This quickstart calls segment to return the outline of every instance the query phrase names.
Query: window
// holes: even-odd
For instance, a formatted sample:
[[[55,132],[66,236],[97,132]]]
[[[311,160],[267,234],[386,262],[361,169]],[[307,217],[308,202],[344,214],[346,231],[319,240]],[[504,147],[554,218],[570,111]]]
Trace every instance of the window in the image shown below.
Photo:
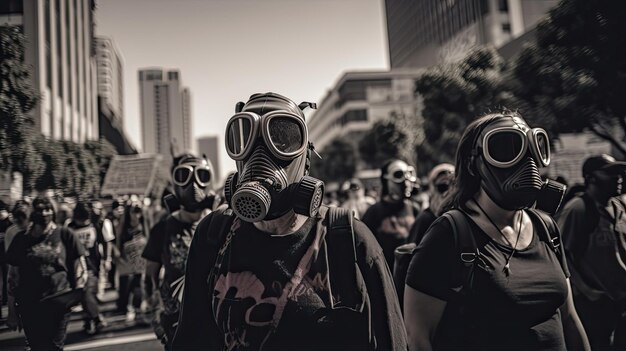
[[[502,31],[505,33],[511,33],[511,27],[510,23],[503,23],[502,26]]]
[[[509,9],[508,4],[508,0],[499,0],[499,11],[502,12],[508,13]]]

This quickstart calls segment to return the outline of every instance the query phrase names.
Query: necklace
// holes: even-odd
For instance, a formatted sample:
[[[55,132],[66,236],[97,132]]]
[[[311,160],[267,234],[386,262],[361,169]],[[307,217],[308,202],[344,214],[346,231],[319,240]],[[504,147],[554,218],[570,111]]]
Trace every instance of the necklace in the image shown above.
[[[521,233],[521,229],[523,216],[523,211],[520,215],[520,218],[518,228],[517,239],[516,237],[515,245],[512,245],[508,239],[502,232],[499,228],[479,204],[475,199],[474,202],[485,216],[486,216],[490,223],[494,226],[497,231],[503,238],[506,242],[512,249],[511,253],[506,257],[506,261],[505,265],[503,269],[504,274],[508,277],[511,273],[510,266],[510,261],[512,257],[516,251],[517,244],[518,244]]]

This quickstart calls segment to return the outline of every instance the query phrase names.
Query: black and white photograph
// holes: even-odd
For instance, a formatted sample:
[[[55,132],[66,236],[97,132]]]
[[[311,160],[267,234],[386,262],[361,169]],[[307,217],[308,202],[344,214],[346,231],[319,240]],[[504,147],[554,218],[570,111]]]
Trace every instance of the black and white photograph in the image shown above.
[[[10,351],[626,351],[626,2],[619,0],[0,0],[0,351]]]

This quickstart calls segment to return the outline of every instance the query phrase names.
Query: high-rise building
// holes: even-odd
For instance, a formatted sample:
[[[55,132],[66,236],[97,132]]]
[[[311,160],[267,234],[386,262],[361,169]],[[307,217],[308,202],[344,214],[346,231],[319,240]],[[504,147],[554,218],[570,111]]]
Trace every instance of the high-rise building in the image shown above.
[[[546,15],[549,9],[557,4],[559,0],[385,0],[389,51],[391,68],[412,67],[427,67],[443,61],[452,61],[462,58],[474,45],[493,44],[497,49],[535,27],[538,22]]]
[[[96,52],[98,92],[102,102],[111,113],[114,119],[121,124],[123,120],[124,101],[123,96],[124,92],[123,87],[123,65],[120,52],[111,38],[100,36],[95,38],[96,42]]]
[[[162,154],[166,160],[171,160],[171,147],[176,154],[191,148],[191,115],[190,94],[189,89],[182,87],[179,70],[164,70],[160,68],[151,68],[139,70],[140,107],[141,111],[142,125],[143,152]]]
[[[200,155],[204,154],[211,162],[213,166],[214,170],[214,177],[213,181],[214,187],[218,187],[222,183],[220,181],[221,175],[220,171],[221,171],[219,159],[219,151],[222,147],[217,136],[208,136],[204,137],[197,138],[197,146],[198,154]]]
[[[76,142],[98,139],[97,85],[94,40],[94,18],[95,5],[94,0],[2,0],[0,4],[0,26],[18,26],[27,38],[25,45],[25,63],[31,66],[30,74],[33,86],[40,95],[40,100],[31,113],[37,127],[43,135],[56,139],[70,140]]]
[[[394,71],[350,72],[344,73],[339,80],[318,105],[318,108],[307,122],[309,133],[309,140],[313,142],[316,148],[321,151],[335,139],[340,138],[356,143],[366,132],[370,130],[375,122],[388,119],[393,113],[411,116],[415,116],[419,106],[419,101],[414,93],[415,87],[415,79],[424,71],[419,69],[399,69]]]

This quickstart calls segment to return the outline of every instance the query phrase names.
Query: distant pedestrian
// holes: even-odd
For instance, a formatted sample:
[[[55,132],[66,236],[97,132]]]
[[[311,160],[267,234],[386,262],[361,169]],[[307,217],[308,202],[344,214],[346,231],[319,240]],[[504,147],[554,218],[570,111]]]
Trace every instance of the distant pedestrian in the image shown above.
[[[60,304],[52,298],[76,288],[83,288],[88,277],[83,245],[71,231],[54,223],[54,212],[51,200],[44,198],[38,198],[33,201],[32,224],[26,231],[18,233],[12,242],[7,253],[9,263],[18,268],[18,278],[10,288],[15,299],[26,336],[33,351],[63,350],[70,312],[66,304]]]
[[[341,207],[353,210],[357,219],[361,219],[369,207],[375,203],[375,200],[370,197],[366,197],[362,182],[357,178],[353,178],[344,182],[341,187],[341,191],[343,195],[344,201],[341,205]]]
[[[0,295],[0,299],[1,305],[5,305],[7,302],[7,288],[8,268],[5,255],[5,235],[8,228],[13,224],[10,219],[9,212],[9,207],[4,201],[0,200]],[[2,316],[1,311],[0,313],[0,319]]]
[[[121,233],[116,240],[118,249],[120,254],[116,262],[116,267],[119,278],[119,282],[117,306],[118,313],[126,314],[128,321],[135,321],[136,313],[140,311],[142,300],[142,292],[141,283],[146,264],[145,260],[141,255],[147,242],[147,232],[144,226],[142,207],[139,202],[132,202],[125,207],[124,222]],[[130,301],[133,307],[128,307]]]
[[[410,229],[419,211],[414,202],[410,199],[417,179],[415,169],[402,160],[390,160],[381,169],[382,194],[380,200],[369,208],[363,216],[362,220],[374,234],[383,250],[389,268],[393,271],[394,261],[394,250],[407,242]]]

